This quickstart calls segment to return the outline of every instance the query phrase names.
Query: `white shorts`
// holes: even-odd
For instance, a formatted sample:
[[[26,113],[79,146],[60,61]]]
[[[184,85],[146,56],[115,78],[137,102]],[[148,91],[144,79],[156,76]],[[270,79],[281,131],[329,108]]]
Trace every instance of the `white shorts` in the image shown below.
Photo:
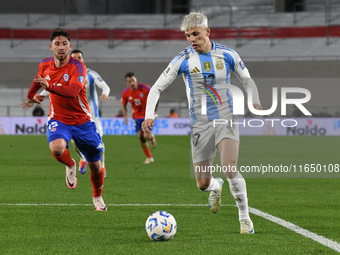
[[[235,140],[239,143],[239,130],[237,125],[230,126],[230,121],[226,124],[216,124],[214,128],[214,121],[206,122],[202,122],[196,121],[192,127],[191,140],[191,148],[193,164],[199,162],[215,157],[218,143],[224,138],[229,138]],[[233,116],[233,122],[236,122],[236,118]],[[231,121],[231,117],[227,119]]]

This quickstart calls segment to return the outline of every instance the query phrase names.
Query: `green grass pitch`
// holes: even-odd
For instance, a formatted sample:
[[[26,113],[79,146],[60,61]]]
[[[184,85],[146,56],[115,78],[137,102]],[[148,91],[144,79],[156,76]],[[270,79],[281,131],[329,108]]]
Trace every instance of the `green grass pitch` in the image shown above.
[[[251,214],[256,233],[252,235],[240,235],[237,208],[233,206],[223,206],[217,214],[212,214],[207,206],[199,207],[177,206],[175,204],[207,204],[208,193],[198,191],[194,178],[190,178],[190,140],[188,136],[157,136],[158,146],[152,152],[155,162],[149,165],[142,164],[145,158],[136,136],[105,136],[107,177],[104,184],[103,197],[108,207],[108,212],[96,212],[92,204],[92,192],[89,171],[84,175],[78,174],[78,186],[73,190],[69,189],[65,182],[65,167],[51,156],[45,136],[0,136],[0,254],[255,254],[337,254],[334,250],[261,217]],[[290,222],[324,237],[340,243],[340,205],[339,200],[340,178],[246,178],[250,206]],[[242,137],[238,165],[283,164],[340,164],[339,151],[340,137]],[[178,224],[178,230],[173,239],[167,242],[155,242],[150,240],[145,231],[144,223],[150,214],[159,210],[165,210],[173,214]],[[228,183],[225,183],[222,198],[222,204],[235,204],[228,188]],[[172,204],[168,206],[115,206],[118,204]],[[71,147],[71,155],[75,158],[75,154]]]

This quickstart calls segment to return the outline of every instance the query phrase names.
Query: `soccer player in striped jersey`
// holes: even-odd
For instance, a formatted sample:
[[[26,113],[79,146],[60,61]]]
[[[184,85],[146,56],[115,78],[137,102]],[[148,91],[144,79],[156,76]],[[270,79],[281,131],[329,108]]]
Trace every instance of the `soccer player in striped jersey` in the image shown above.
[[[192,156],[197,185],[200,190],[210,192],[209,201],[210,210],[215,213],[219,210],[221,203],[221,194],[224,181],[220,178],[214,178],[209,171],[204,171],[212,166],[217,147],[220,153],[221,166],[228,170],[224,172],[229,184],[230,190],[238,205],[241,234],[254,234],[253,224],[249,216],[247,193],[245,180],[237,170],[237,164],[239,149],[239,133],[237,125],[214,125],[214,120],[222,119],[236,122],[236,117],[233,113],[233,95],[230,89],[230,74],[232,70],[245,88],[249,97],[251,93],[253,107],[258,110],[262,110],[256,85],[238,54],[229,47],[210,41],[210,30],[206,16],[200,13],[191,13],[184,18],[181,27],[190,45],[174,58],[152,87],[148,96],[145,120],[142,125],[143,131],[147,134],[154,124],[154,109],[161,92],[174,81],[181,73],[185,84],[191,122],[191,140]]]
[[[100,119],[99,113],[98,102],[98,97],[95,85],[96,86],[103,90],[100,98],[104,102],[108,102],[108,96],[110,92],[110,88],[97,72],[88,68],[87,69],[86,90],[87,100],[89,107],[91,115],[92,120],[94,121],[96,125],[97,131],[102,138],[103,134],[103,131]],[[79,150],[73,140],[72,140],[75,150],[80,159],[79,164],[79,172],[83,174],[86,173],[86,166],[87,162],[83,154]],[[71,52],[71,56],[75,58],[84,63],[84,56],[81,50],[76,49]],[[106,177],[105,158],[105,146],[103,142],[103,152],[101,158],[102,169],[104,170],[104,177]]]
[[[141,128],[141,125],[144,120],[145,116],[145,110],[147,97],[151,88],[146,84],[138,83],[134,73],[130,72],[125,75],[126,84],[129,86],[122,92],[121,102],[122,104],[122,109],[123,115],[125,119],[125,125],[129,124],[128,123],[127,112],[127,103],[130,101],[132,109],[132,116],[137,134],[142,148],[144,153],[147,157],[144,163],[147,164],[154,162],[154,160],[151,154],[148,144],[146,140],[150,141],[153,148],[157,147],[156,146],[156,140],[152,132],[145,134]],[[156,111],[156,104],[155,109]]]
[[[68,142],[73,139],[79,149],[86,158],[91,171],[91,180],[93,191],[93,201],[96,211],[106,211],[107,209],[102,197],[102,192],[104,180],[104,172],[102,169],[100,160],[103,149],[103,145],[100,135],[97,133],[95,124],[91,120],[91,114],[86,99],[86,91],[85,87],[86,75],[86,68],[84,64],[69,55],[72,46],[69,33],[63,29],[57,28],[52,33],[50,37],[51,43],[49,46],[54,56],[43,60],[40,64],[38,73],[35,77],[26,98],[30,103],[34,102],[39,104],[44,100],[45,96],[37,95],[38,90],[42,87],[50,93],[50,103],[47,127],[48,127],[47,136],[50,150],[53,157],[66,166],[66,183],[69,188],[73,189],[77,186],[76,165],[75,160],[71,158],[68,148]]]

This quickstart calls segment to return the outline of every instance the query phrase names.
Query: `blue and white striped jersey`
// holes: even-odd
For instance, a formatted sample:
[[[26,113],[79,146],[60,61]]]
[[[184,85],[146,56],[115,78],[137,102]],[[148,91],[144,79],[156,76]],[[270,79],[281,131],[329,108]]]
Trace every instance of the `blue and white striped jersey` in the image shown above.
[[[185,85],[186,92],[188,100],[189,112],[192,125],[196,120],[203,121],[211,121],[215,119],[226,118],[232,112],[233,106],[233,96],[230,90],[227,86],[230,82],[230,74],[232,70],[248,92],[249,87],[252,89],[252,102],[260,104],[257,88],[242,60],[236,52],[230,48],[226,46],[212,42],[212,51],[205,54],[196,53],[191,45],[185,49],[170,62],[168,66],[152,87],[149,94],[146,111],[146,118],[154,118],[154,109],[158,100],[160,93],[174,81],[178,75],[182,74]],[[202,114],[202,104],[206,105],[206,114]]]
[[[92,119],[97,118],[99,117],[98,98],[97,92],[95,86],[96,84],[101,90],[102,88],[102,94],[104,94],[108,96],[110,92],[110,88],[106,83],[100,76],[99,74],[92,70],[88,68],[87,69],[86,92],[86,95],[88,104],[91,114]]]

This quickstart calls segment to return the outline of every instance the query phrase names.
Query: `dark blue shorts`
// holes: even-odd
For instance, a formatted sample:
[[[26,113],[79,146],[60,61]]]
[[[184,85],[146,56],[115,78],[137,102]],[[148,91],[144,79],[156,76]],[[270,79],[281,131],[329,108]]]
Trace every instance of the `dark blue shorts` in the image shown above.
[[[133,119],[134,123],[134,125],[136,132],[140,131],[141,129],[142,122],[146,119],[143,118],[141,119]]]
[[[69,146],[68,142],[73,138],[78,148],[83,154],[88,162],[95,162],[100,160],[103,149],[103,144],[100,135],[97,133],[95,123],[90,121],[78,126],[67,125],[59,121],[51,119],[47,124],[47,133],[48,143],[60,138],[64,139],[67,144],[67,149]]]

